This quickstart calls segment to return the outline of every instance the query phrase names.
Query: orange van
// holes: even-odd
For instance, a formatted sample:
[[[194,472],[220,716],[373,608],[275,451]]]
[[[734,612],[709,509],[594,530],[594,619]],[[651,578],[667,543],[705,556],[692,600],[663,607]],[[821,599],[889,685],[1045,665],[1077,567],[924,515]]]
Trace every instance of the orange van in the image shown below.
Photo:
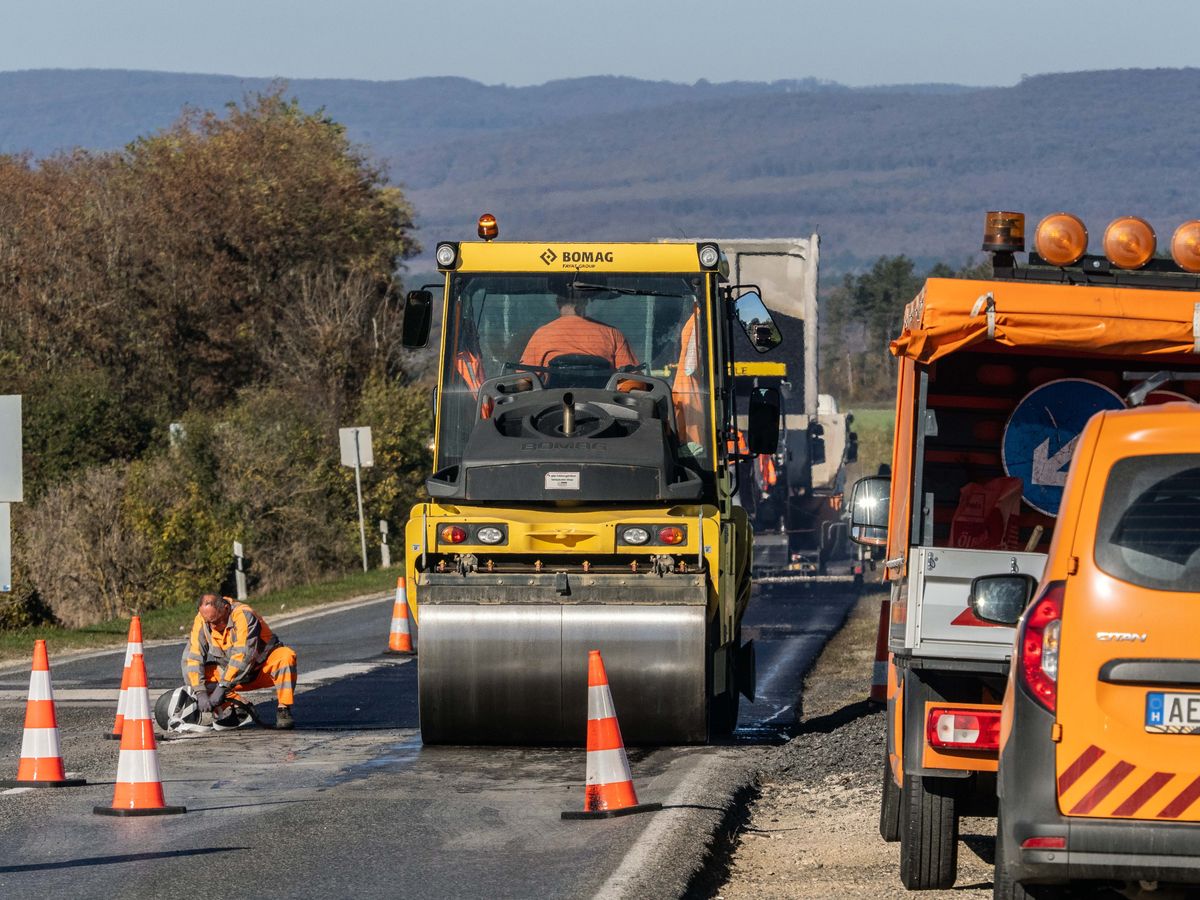
[[[1097,881],[1173,885],[1200,884],[1200,405],[1176,402],[1162,405],[1098,413],[1083,428],[1066,482],[1057,525],[1037,591],[1028,576],[987,575],[972,583],[971,606],[981,618],[1004,620],[1004,606],[1031,602],[1020,617],[1001,718],[995,898],[1055,897],[1067,882]]]

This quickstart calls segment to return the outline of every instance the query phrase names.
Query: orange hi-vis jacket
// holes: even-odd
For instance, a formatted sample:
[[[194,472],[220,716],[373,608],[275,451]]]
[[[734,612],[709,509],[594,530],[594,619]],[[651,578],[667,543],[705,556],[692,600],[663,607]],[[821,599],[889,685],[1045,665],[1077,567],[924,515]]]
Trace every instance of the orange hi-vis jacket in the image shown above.
[[[225,668],[219,675],[218,683],[227,689],[252,679],[274,649],[280,646],[280,642],[263,619],[246,604],[234,601],[224,630],[209,625],[198,613],[194,620],[189,641],[183,655],[183,672],[186,683],[195,689],[205,682],[204,668],[206,664]]]
[[[483,365],[479,357],[469,350],[459,351],[455,357],[454,366],[456,373],[473,393],[477,393],[485,380]]]
[[[520,360],[521,364],[533,366],[547,366],[552,359],[562,355],[577,354],[600,357],[611,362],[614,369],[637,365],[638,361],[634,355],[625,336],[616,328],[588,318],[576,315],[564,315],[538,328],[532,335]]]

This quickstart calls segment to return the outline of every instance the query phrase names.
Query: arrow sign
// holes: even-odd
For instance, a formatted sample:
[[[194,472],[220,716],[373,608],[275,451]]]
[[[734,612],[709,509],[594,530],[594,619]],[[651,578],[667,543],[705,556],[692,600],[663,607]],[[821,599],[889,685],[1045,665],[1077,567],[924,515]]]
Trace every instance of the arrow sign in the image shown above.
[[[1070,463],[1075,453],[1081,433],[1088,420],[1099,411],[1124,409],[1124,401],[1116,392],[1094,381],[1069,378],[1048,382],[1029,392],[1017,405],[1006,424],[1002,442],[1002,459],[1006,474],[1022,479],[1024,501],[1033,508],[1050,516],[1057,516]]]

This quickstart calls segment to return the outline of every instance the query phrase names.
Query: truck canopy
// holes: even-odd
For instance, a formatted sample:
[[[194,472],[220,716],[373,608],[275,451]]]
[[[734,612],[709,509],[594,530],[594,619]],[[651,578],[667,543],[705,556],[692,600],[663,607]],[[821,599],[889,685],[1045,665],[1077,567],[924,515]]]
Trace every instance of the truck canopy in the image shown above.
[[[1153,357],[1200,353],[1200,294],[1193,292],[1082,285],[930,278],[919,295],[905,307],[902,335],[889,344],[893,355],[925,364],[964,349],[990,342],[1026,351],[1127,357]]]

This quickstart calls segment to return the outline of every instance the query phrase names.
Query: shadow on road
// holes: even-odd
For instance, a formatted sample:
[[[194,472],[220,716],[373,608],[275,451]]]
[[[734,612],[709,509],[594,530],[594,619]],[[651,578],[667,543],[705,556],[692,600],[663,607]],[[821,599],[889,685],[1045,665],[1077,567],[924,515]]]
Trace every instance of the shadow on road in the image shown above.
[[[873,705],[869,700],[863,699],[844,706],[832,713],[804,720],[795,729],[795,734],[803,734],[814,733],[827,734],[856,720],[874,714],[878,707]]]
[[[236,847],[218,847],[104,856],[81,858],[42,863],[0,866],[0,874],[52,870],[116,864],[207,855],[253,849],[248,847],[234,846]]]

